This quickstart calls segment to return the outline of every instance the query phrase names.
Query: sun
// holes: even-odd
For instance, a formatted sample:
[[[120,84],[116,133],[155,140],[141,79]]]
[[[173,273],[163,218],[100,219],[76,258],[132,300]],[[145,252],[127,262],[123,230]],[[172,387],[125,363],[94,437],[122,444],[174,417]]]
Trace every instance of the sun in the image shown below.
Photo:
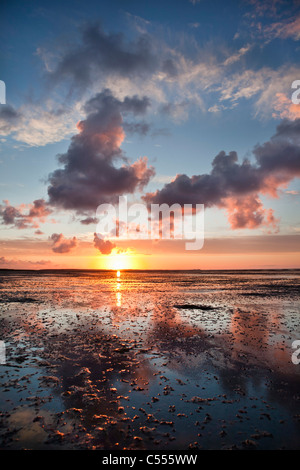
[[[110,270],[119,271],[137,269],[145,269],[145,263],[142,262],[139,255],[133,250],[129,249],[121,251],[115,247],[110,254],[106,255],[99,255],[94,258],[94,266],[98,269]]]
[[[135,261],[133,255],[128,252],[113,252],[105,258],[105,265],[106,269],[114,270],[118,272],[128,269],[133,269],[135,266]]]

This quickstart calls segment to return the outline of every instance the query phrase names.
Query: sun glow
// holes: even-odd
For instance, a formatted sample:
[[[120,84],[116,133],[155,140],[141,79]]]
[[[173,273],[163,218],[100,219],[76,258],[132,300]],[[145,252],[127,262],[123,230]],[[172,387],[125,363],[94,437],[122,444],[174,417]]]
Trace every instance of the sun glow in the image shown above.
[[[146,261],[142,258],[140,254],[131,249],[127,249],[123,251],[119,249],[113,249],[111,253],[107,255],[101,254],[97,256],[94,256],[91,265],[93,269],[97,269],[112,270],[116,272],[119,271],[122,273],[122,271],[126,270],[147,269],[148,265]]]
[[[128,252],[123,252],[119,253],[117,252],[113,252],[105,258],[105,268],[108,269],[114,270],[118,272],[128,269],[134,269],[136,264],[135,261],[134,256]],[[117,272],[117,275],[119,278],[118,274]]]

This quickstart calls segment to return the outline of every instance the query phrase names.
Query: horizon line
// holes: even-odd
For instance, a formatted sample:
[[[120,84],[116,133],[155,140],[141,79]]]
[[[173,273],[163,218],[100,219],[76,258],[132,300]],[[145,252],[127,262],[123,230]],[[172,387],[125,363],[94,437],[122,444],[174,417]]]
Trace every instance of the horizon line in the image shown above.
[[[157,268],[143,269],[135,269],[131,268],[121,269],[112,269],[90,268],[50,268],[40,269],[16,268],[0,268],[0,271],[32,271],[36,272],[49,271],[89,271],[114,272],[118,271],[127,272],[136,272],[159,271],[167,272],[186,271],[199,271],[203,272],[220,271],[291,271],[300,270],[300,267],[292,268],[279,268],[281,267],[273,268],[266,268],[233,268],[205,269],[197,268],[191,269],[187,268],[183,269],[161,269]]]

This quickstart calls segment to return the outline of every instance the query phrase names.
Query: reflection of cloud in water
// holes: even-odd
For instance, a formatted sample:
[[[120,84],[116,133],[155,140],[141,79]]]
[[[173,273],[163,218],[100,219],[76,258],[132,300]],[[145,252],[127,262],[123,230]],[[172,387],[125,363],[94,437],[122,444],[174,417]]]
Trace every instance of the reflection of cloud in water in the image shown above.
[[[10,414],[9,421],[10,426],[14,428],[19,429],[15,436],[17,443],[17,448],[21,449],[24,448],[41,448],[47,436],[47,433],[44,428],[45,423],[54,425],[53,419],[49,413],[49,412],[43,410],[40,414],[38,420],[35,410],[28,407],[18,407]]]

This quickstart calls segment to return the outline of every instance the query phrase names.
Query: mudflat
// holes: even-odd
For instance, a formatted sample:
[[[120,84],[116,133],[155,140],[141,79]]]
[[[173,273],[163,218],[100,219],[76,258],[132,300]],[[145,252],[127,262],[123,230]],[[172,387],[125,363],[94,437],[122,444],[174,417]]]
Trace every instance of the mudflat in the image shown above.
[[[5,347],[5,357],[0,365],[0,449],[155,449],[159,450],[218,449],[300,449],[300,371],[294,342],[300,339],[300,270],[252,271],[122,271],[119,279],[114,271],[54,271],[0,271],[0,339]]]

